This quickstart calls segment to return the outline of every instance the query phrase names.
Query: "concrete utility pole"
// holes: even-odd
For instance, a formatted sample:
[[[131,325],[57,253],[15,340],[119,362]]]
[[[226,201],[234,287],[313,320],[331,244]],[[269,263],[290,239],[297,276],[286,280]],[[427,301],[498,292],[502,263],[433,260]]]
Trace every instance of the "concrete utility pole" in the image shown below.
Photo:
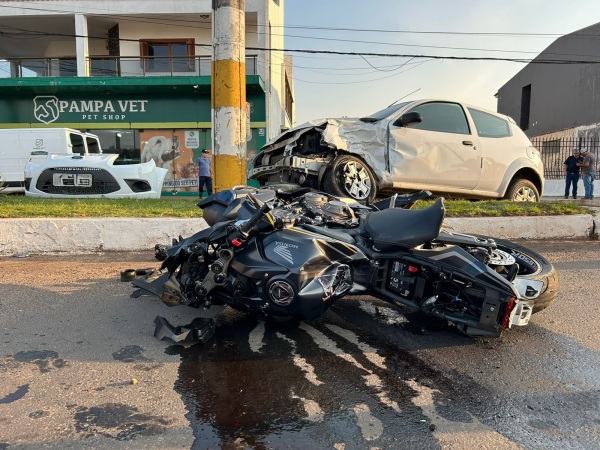
[[[246,81],[245,58],[245,0],[213,0],[213,50],[212,75],[212,109],[214,186],[216,192],[241,184],[246,184]]]

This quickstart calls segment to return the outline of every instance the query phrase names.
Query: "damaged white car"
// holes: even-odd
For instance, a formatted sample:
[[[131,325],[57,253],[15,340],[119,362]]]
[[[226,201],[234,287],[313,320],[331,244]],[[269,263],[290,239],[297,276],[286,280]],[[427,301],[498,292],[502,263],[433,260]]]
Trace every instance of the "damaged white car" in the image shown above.
[[[168,170],[156,167],[154,161],[139,164],[123,165],[114,165],[118,154],[86,155],[88,156],[49,154],[45,162],[39,163],[27,162],[25,169],[25,194],[32,197],[61,198],[83,197],[88,198],[160,198],[162,186]]]
[[[425,190],[448,197],[506,199],[517,201],[540,201],[544,186],[543,166],[539,153],[527,137],[510,117],[465,104],[442,100],[420,100],[396,104],[366,117],[355,119],[347,118],[310,121],[287,131],[266,144],[254,160],[248,176],[262,185],[289,183],[312,187],[340,196],[350,197],[363,203],[372,201],[380,194]]]

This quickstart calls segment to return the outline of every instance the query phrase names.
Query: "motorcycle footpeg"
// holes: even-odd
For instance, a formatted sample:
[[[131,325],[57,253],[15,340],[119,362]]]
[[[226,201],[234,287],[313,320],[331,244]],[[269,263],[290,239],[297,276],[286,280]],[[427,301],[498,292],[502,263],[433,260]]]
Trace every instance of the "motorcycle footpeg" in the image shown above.
[[[155,247],[155,257],[158,261],[162,261],[166,260],[168,256],[167,252],[166,247],[160,244],[156,244]]]

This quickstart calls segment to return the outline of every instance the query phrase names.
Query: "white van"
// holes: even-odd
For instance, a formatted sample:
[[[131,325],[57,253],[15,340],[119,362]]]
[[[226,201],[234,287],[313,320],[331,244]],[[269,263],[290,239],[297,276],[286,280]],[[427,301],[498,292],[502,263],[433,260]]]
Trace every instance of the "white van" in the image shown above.
[[[17,129],[0,129],[0,184],[6,188],[1,192],[24,192],[24,171],[27,161],[38,162],[46,161],[47,154],[78,154],[82,155],[95,154],[101,154],[102,152],[98,136],[73,129],[65,128],[21,128]]]

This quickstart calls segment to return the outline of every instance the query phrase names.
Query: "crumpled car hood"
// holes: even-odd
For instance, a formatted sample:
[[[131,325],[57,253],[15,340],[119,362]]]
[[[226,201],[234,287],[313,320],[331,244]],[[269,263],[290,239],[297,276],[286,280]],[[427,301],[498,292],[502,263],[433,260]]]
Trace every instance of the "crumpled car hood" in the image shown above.
[[[388,128],[388,121],[364,122],[357,118],[336,118],[312,120],[297,126],[283,133],[267,143],[262,149],[262,153],[267,153],[279,150],[297,141],[303,135],[311,131],[315,130],[321,133],[321,145],[335,149],[348,151],[349,153],[358,155],[376,172],[378,177],[386,184],[392,184],[391,175],[386,169],[386,144]],[[258,159],[263,156],[259,152]]]
[[[364,122],[357,118],[334,118],[332,119],[320,119],[309,121],[288,130],[270,141],[262,147],[262,152],[269,152],[284,147],[288,144],[297,141],[301,136],[309,131],[316,130],[320,131],[322,135],[322,143],[334,148],[346,150],[355,153],[363,154],[365,148],[384,148],[387,129],[387,122],[383,121],[372,123]]]

